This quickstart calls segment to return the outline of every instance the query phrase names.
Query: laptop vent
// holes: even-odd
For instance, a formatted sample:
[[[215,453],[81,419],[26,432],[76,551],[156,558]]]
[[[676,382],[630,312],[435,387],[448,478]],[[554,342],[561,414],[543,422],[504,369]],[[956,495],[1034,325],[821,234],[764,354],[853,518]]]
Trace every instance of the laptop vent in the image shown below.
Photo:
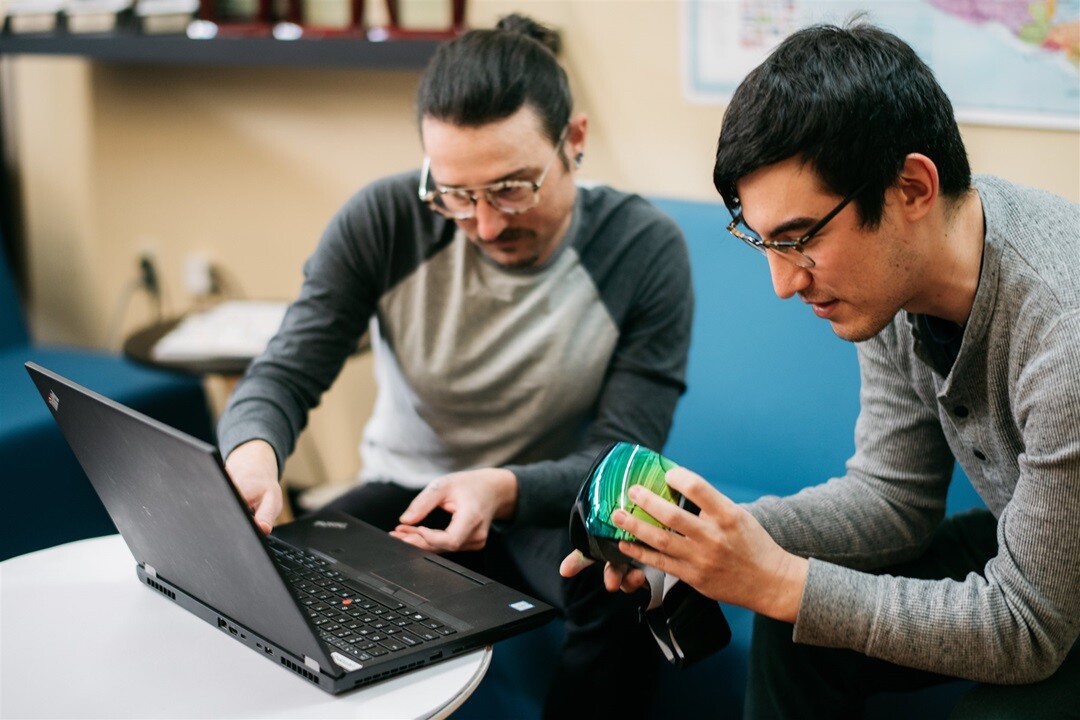
[[[398,675],[413,669],[424,665],[425,661],[421,660],[416,662],[411,663],[399,668],[385,671],[376,675],[365,678],[356,682],[355,685],[358,686],[364,684],[368,684],[391,676]]]
[[[164,595],[175,601],[176,597],[175,593],[159,583],[148,577],[146,581],[149,586],[155,589]]]
[[[281,663],[285,666],[316,684],[320,684],[320,679],[317,675],[306,668],[295,663],[285,657],[281,657]]]

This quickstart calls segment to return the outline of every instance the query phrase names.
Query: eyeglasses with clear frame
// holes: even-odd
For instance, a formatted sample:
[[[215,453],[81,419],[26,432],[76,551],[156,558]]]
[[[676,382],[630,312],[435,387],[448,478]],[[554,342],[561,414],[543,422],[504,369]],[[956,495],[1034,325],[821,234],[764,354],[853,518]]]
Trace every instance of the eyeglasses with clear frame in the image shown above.
[[[866,188],[864,183],[842,199],[836,207],[809,228],[803,235],[794,239],[764,240],[745,224],[737,199],[728,209],[732,216],[732,220],[726,228],[729,233],[763,254],[768,250],[802,268],[813,268],[815,264],[814,260],[802,252],[802,248],[816,235],[858,195]],[[740,224],[745,229],[740,229]]]
[[[538,178],[534,181],[522,180],[506,180],[475,187],[436,186],[432,189],[428,189],[430,158],[425,155],[418,191],[419,199],[427,204],[434,211],[453,220],[468,220],[475,217],[477,204],[481,197],[494,209],[506,215],[517,215],[527,212],[537,206],[540,200],[539,192],[565,141],[568,130],[567,125],[560,135],[551,158]]]

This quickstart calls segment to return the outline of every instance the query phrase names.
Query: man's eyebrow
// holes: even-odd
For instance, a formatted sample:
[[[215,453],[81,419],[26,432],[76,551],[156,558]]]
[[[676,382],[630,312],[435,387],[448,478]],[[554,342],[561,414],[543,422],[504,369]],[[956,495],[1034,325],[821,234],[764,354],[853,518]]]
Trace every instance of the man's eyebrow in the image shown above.
[[[742,222],[746,227],[763,239],[770,239],[782,234],[798,230],[804,230],[809,228],[820,219],[819,218],[803,217],[797,217],[786,220],[773,228],[770,232],[764,233],[747,223],[745,218],[745,214],[742,213]]]
[[[532,179],[528,176],[537,174],[540,170],[528,167],[522,167],[488,182],[477,185],[455,185],[440,183],[432,172],[432,178],[433,182],[440,187],[452,189],[466,189],[478,187],[484,187],[511,180],[527,180]]]
[[[804,217],[790,218],[776,226],[767,234],[761,236],[764,238],[770,238],[798,230],[804,230],[809,228],[815,224],[821,218]]]

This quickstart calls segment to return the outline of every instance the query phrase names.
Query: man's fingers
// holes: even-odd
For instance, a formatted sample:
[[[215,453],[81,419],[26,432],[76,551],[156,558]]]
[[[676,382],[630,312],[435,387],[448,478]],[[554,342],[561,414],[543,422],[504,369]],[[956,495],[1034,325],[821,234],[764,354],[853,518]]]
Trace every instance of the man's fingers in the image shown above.
[[[611,592],[622,591],[629,594],[636,591],[646,584],[646,579],[643,571],[623,564],[616,564],[608,562],[605,566],[603,575],[605,588]]]
[[[414,546],[426,551],[432,552],[436,552],[436,549],[430,546],[419,533],[415,532],[416,528],[413,526],[400,526],[396,529],[389,532],[390,536]]]
[[[665,479],[669,487],[680,493],[700,508],[703,513],[715,517],[728,512],[734,507],[734,503],[720,492],[701,476],[685,468],[680,467],[669,470],[666,474]]]
[[[622,510],[617,510],[611,515],[615,525],[632,533],[640,542],[619,541],[619,548],[625,555],[640,563],[680,577],[679,569],[683,567],[683,560],[689,557],[687,553],[693,551],[693,547],[689,540],[676,533],[662,529],[634,517]]]
[[[630,499],[649,515],[664,525],[685,533],[685,529],[688,523],[692,523],[694,519],[692,515],[679,507],[642,486],[634,486],[629,491]]]
[[[472,537],[460,538],[450,532],[449,526],[447,530],[437,530],[421,526],[399,525],[391,534],[399,538],[430,551],[438,553],[480,549],[483,545],[483,540]],[[417,540],[421,540],[424,544],[420,545]]]
[[[681,539],[679,535],[635,517],[623,510],[617,510],[612,513],[611,519],[615,526],[628,531],[643,543],[669,554],[673,551],[673,544]],[[657,498],[657,502],[669,505],[666,501]]]
[[[603,572],[603,582],[606,589],[610,592],[618,592],[622,586],[626,575],[625,570],[625,566],[615,565],[609,562],[605,564]]]
[[[728,517],[736,508],[735,504],[712,486],[702,477],[684,468],[674,468],[666,474],[667,485],[675,492],[681,494],[700,508],[701,514],[715,518]],[[629,497],[645,512],[667,527],[682,535],[697,539],[706,528],[700,517],[683,509],[641,486],[634,486],[629,489]],[[626,528],[651,545],[655,544],[628,527]]]
[[[443,497],[437,481],[431,484],[417,495],[399,518],[400,522],[411,525],[415,525],[421,521],[436,508],[438,507]]]
[[[273,528],[273,518],[276,518],[276,514],[271,516],[271,514],[260,511],[255,514],[253,519],[260,530],[266,535],[270,534]]]
[[[607,562],[603,569],[603,581],[606,589],[610,592],[617,592],[621,590],[628,593],[634,592],[646,584],[644,572],[639,569]],[[583,570],[593,565],[597,562],[587,557],[579,550],[574,550],[564,558],[560,566],[560,575],[567,578],[574,576]]]
[[[448,551],[471,550],[482,548],[486,541],[486,528],[480,518],[464,511],[460,511],[453,514],[449,523],[444,532],[434,531],[429,532],[435,533],[439,532],[438,538],[442,541],[444,550]]]
[[[647,580],[643,570],[636,568],[630,568],[627,572],[623,580],[621,587],[624,592],[628,593],[632,593],[647,585]]]
[[[681,578],[680,570],[681,564],[674,558],[643,544],[625,541],[619,541],[619,550],[632,559],[640,563],[657,569],[661,571]]]
[[[579,550],[574,550],[567,556],[563,560],[560,565],[559,572],[562,577],[569,578],[574,576],[583,570],[594,564],[595,561],[588,558]]]
[[[254,519],[257,525],[264,534],[269,534],[272,530],[274,523],[281,511],[282,507],[282,501],[279,487],[275,485],[273,488],[269,489],[263,494],[254,510]]]

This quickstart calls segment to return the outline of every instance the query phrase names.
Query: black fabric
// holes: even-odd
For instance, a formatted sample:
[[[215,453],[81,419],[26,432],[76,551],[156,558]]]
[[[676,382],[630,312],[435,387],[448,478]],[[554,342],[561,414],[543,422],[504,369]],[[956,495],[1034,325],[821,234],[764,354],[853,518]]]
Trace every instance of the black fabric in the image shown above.
[[[731,640],[731,631],[720,605],[680,580],[665,592],[660,606],[644,612],[644,618],[650,627],[657,643],[661,645],[668,660],[678,668],[688,667],[726,647]]]
[[[950,716],[951,720],[1040,720],[1080,718],[1080,644],[1074,646],[1058,670],[1049,678],[1041,682],[1016,686],[979,684],[964,697]]]
[[[957,682],[955,678],[896,665],[849,650],[802,645],[792,642],[793,625],[756,615],[750,657],[750,665],[744,718],[862,718],[867,698],[877,693],[910,691],[946,682]],[[1008,686],[976,684],[956,709],[955,718],[1037,718],[1076,717],[1080,709],[1080,651],[1076,646],[1052,679],[1030,685]],[[987,561],[997,554],[996,521],[989,511],[978,509],[945,519],[925,554],[914,561],[881,570],[891,575],[927,579],[961,579],[971,572],[981,573]]]
[[[633,595],[606,592],[602,579],[603,564],[597,564],[568,580],[558,574],[559,563],[572,550],[566,526],[558,528],[494,526],[483,551],[446,554],[448,558],[507,585],[537,597],[557,608],[565,620],[566,636],[545,703],[545,718],[608,717],[647,718],[655,692],[661,656],[646,626],[639,621],[638,609],[648,602],[642,591]],[[329,504],[326,508],[342,511],[388,531],[398,525],[398,517],[419,492],[386,482],[365,482]],[[437,509],[420,524],[439,529],[445,528],[451,515]],[[632,672],[632,688],[627,685],[627,672]]]
[[[912,321],[917,331],[917,337],[924,351],[931,361],[931,365],[940,376],[947,377],[955,361],[959,354],[963,338],[964,328],[955,323],[932,316],[919,314],[913,314],[908,316]]]

